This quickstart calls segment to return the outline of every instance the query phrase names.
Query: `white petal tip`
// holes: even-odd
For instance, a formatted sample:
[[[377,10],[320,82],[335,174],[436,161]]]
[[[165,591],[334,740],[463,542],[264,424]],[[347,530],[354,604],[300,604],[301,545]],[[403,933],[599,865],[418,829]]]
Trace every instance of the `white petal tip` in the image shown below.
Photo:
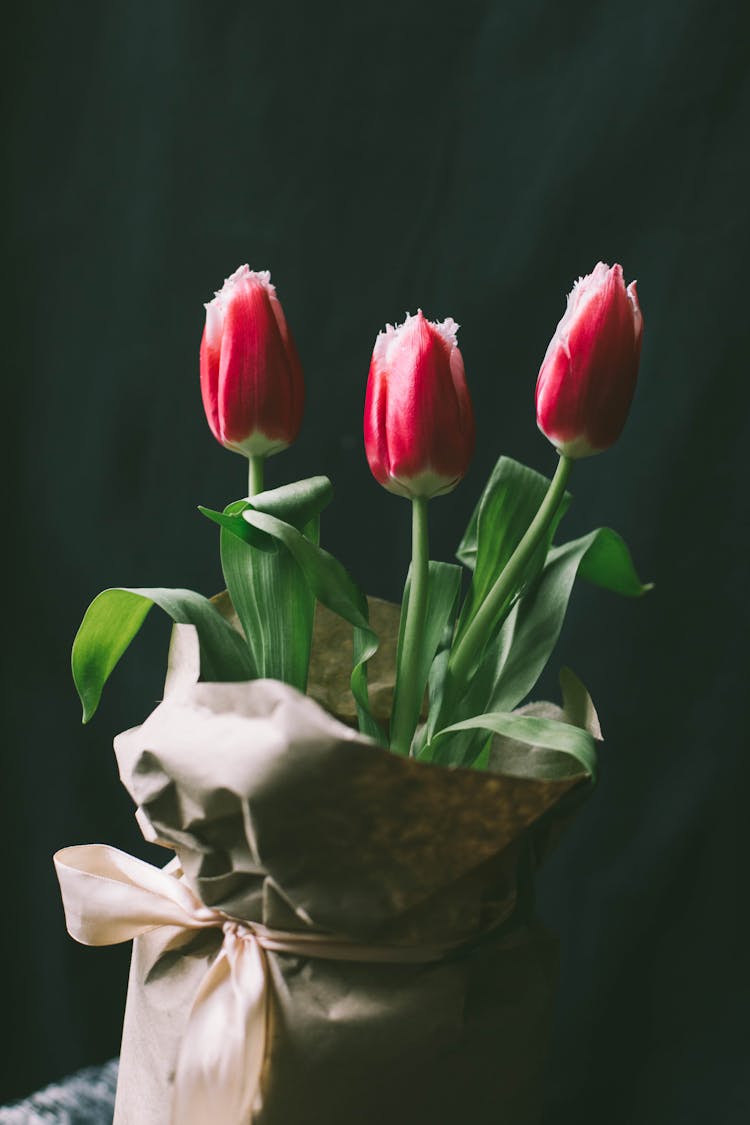
[[[249,269],[248,264],[243,264],[225,279],[222,287],[214,293],[214,298],[203,306],[208,310],[210,306],[218,307],[219,311],[224,312],[238,285],[245,280],[257,281],[268,291],[270,296],[275,296],[275,288],[271,282],[270,271],[266,270],[255,271]]]

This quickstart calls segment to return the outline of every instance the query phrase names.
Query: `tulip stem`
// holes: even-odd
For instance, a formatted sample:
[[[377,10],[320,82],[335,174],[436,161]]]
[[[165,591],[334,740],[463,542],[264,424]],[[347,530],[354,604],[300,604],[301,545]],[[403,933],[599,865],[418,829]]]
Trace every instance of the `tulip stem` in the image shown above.
[[[249,457],[249,497],[255,496],[264,490],[264,457],[260,455],[254,455]]]
[[[427,607],[429,572],[429,547],[427,511],[429,499],[415,496],[412,500],[412,554],[411,579],[402,646],[397,674],[397,688],[391,726],[391,750],[407,757],[419,717],[422,700],[418,696],[420,685],[420,661]]]
[[[460,641],[450,656],[444,697],[456,702],[462,697],[498,621],[509,601],[520,587],[524,578],[524,572],[542,540],[559,508],[574,461],[561,453],[558,465],[547,492],[534,518],[508,561],[493,585]]]

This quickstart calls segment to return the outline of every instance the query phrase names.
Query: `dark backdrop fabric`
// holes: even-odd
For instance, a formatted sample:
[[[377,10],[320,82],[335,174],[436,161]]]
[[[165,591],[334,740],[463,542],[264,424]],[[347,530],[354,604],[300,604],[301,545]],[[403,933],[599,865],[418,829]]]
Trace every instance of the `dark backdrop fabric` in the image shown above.
[[[449,559],[487,474],[501,451],[549,474],[555,456],[534,426],[533,381],[573,280],[603,257],[638,279],[646,327],[640,383],[625,435],[612,451],[577,466],[566,538],[607,523],[625,535],[654,594],[635,604],[590,588],[578,588],[552,665],[572,664],[598,703],[606,740],[602,785],[545,870],[538,889],[541,913],[560,935],[562,976],[548,1078],[547,1124],[738,1125],[749,1120],[747,926],[741,923],[747,884],[748,408],[748,57],[741,5],[694,0],[565,5],[549,0],[370,6],[140,0],[133,3],[18,4],[4,44],[6,92],[5,445],[13,460],[5,477],[2,1020],[11,1035],[0,1053],[1,1101],[117,1053],[129,948],[83,950],[66,937],[50,854],[64,844],[105,840],[154,861],[164,854],[143,844],[110,752],[113,734],[142,720],[160,695],[168,630],[156,613],[117,670],[94,722],[82,729],[67,659],[74,632],[90,599],[106,586],[184,585],[209,594],[221,587],[215,535],[195,505],[218,507],[245,492],[244,462],[215,443],[202,416],[196,371],[204,302],[240,262],[271,270],[303,357],[309,402],[301,440],[269,464],[269,484],[326,472],[337,488],[323,538],[369,592],[397,599],[407,564],[409,507],[374,484],[362,452],[361,417],[370,350],[377,330],[420,306],[433,318],[455,316],[478,420],[478,453],[462,487],[431,505],[433,557]]]

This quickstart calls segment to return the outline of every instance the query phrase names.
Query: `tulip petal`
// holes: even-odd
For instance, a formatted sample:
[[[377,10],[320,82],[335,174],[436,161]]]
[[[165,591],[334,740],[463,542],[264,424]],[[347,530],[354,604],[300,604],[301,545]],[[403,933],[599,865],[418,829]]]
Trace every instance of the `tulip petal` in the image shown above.
[[[538,425],[558,450],[569,457],[578,458],[606,449],[616,441],[622,431],[633,396],[639,362],[642,320],[634,283],[626,290],[621,266],[617,264],[610,268],[600,262],[588,277],[579,279],[569,297],[566,310],[549,345],[539,373],[536,395]]]
[[[389,326],[377,336],[371,362],[366,399],[364,429],[366,451],[371,470],[378,481],[392,492],[408,497],[431,497],[450,491],[465,474],[474,446],[474,416],[466,384],[462,358],[456,343],[457,324],[450,318],[440,323],[427,321],[420,309],[416,316],[408,316],[402,326]]]
[[[268,271],[255,272],[242,265],[227,281],[206,308],[206,326],[201,351],[201,383],[204,406],[212,433],[227,447],[248,456],[267,456],[284,448],[294,440],[300,428],[304,403],[304,385],[299,357]]]
[[[221,442],[221,429],[219,417],[218,396],[218,382],[220,355],[220,350],[209,343],[210,337],[208,323],[209,317],[207,313],[207,323],[202,336],[200,348],[200,376],[202,400],[209,425],[214,436]]]

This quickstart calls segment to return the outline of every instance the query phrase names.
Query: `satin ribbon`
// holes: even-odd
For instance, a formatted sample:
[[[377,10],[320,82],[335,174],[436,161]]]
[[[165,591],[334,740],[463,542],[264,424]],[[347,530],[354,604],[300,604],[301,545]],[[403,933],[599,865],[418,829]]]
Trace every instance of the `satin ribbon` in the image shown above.
[[[54,861],[61,890],[68,932],[79,943],[95,946],[121,943],[164,925],[187,929],[222,928],[224,937],[220,950],[200,983],[186,1025],[178,1056],[170,1121],[171,1125],[248,1125],[259,1090],[267,1043],[267,1022],[270,979],[266,951],[309,957],[357,962],[422,963],[440,960],[454,946],[434,947],[360,945],[345,938],[320,934],[277,931],[255,923],[241,922],[204,905],[183,881],[176,877],[177,861],[162,870],[105,844],[67,847],[55,853]]]

